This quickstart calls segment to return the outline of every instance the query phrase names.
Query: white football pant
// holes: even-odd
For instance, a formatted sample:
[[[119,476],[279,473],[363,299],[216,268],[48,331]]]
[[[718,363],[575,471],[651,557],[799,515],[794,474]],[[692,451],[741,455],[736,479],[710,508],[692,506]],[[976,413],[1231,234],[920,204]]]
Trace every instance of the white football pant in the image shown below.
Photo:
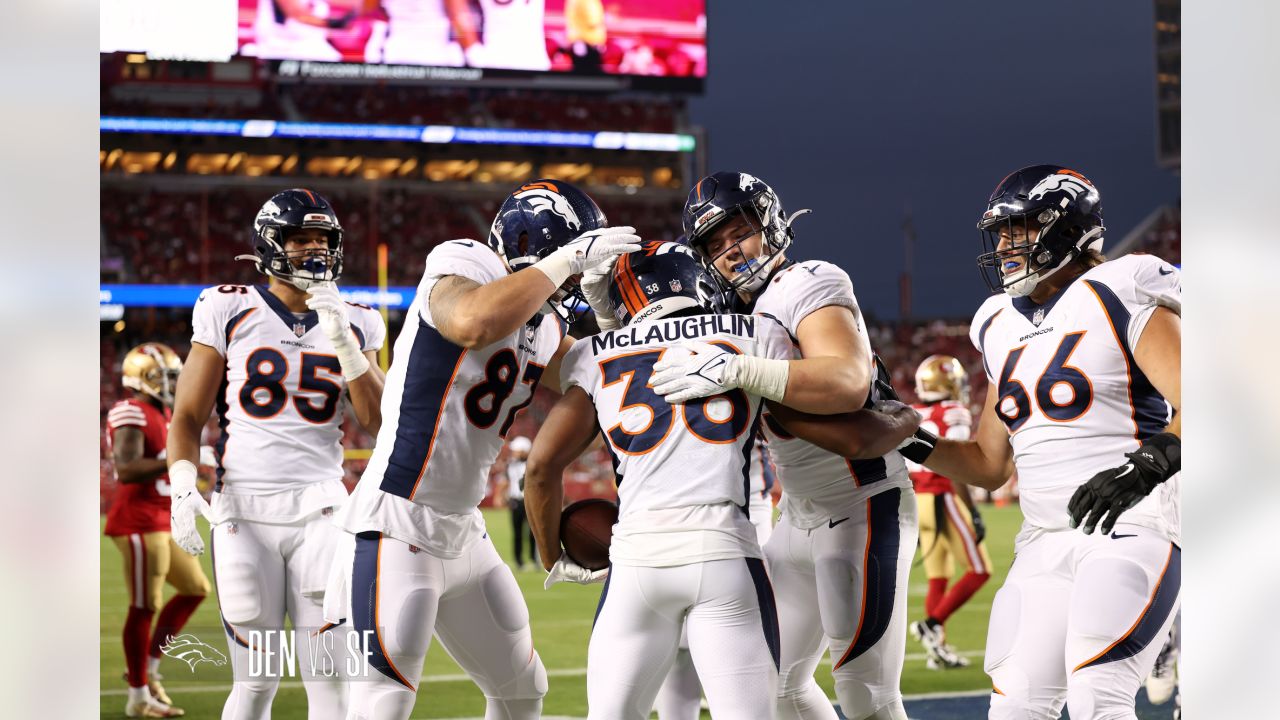
[[[613,564],[601,598],[589,646],[587,679],[588,711],[590,720],[646,720],[676,655],[682,627],[687,626],[689,650],[714,718],[770,718],[777,679],[778,629],[771,585],[761,559],[735,558],[669,567],[639,567]]]
[[[210,548],[216,589],[233,671],[233,688],[224,706],[222,720],[265,720],[271,717],[271,706],[283,671],[281,654],[286,613],[295,629],[291,634],[298,668],[305,686],[309,720],[344,718],[347,704],[346,661],[336,652],[348,647],[348,626],[327,627],[322,615],[322,593],[303,586],[313,564],[327,562],[325,540],[336,531],[328,516],[317,512],[302,520],[291,524],[273,524],[241,520],[221,522],[211,528]],[[321,643],[335,652],[318,652]]]
[[[410,716],[433,632],[451,657],[465,670],[487,698],[485,720],[533,720],[539,717],[547,685],[546,672],[533,646],[527,607],[512,572],[501,559],[488,536],[471,544],[459,558],[443,559],[401,541],[373,532],[357,534],[351,589],[351,623],[354,630],[369,641],[366,670],[351,681],[349,720],[404,720]]]
[[[1072,720],[1135,720],[1135,694],[1152,669],[1177,612],[1180,592],[1180,548],[1153,530],[1121,523],[1108,535],[1068,531],[1046,532],[1020,545],[1005,583],[994,598],[987,641],[985,669],[994,683],[989,716],[992,720],[1057,719],[1065,700]]]
[[[861,502],[859,509],[830,518],[826,524],[807,530],[792,526],[785,511],[764,549],[777,595],[781,637],[781,656],[776,715],[782,720],[836,720],[834,708],[813,677],[825,644],[830,648],[836,694],[843,714],[851,720],[907,720],[899,686],[905,654],[908,577],[918,538],[916,498],[910,489],[893,488]]]
[[[678,651],[669,674],[659,690],[654,709],[658,715],[658,720],[696,720],[700,716],[702,693],[702,687],[689,650],[687,630],[682,629]],[[771,498],[758,492],[751,492],[749,503],[749,517],[757,532],[757,539],[761,547],[767,542],[773,527],[773,507]]]

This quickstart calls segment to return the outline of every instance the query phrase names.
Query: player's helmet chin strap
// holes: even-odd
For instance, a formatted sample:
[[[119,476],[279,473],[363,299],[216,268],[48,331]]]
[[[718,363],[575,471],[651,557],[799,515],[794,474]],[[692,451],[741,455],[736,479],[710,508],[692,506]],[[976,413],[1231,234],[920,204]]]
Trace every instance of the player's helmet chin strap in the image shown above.
[[[1028,252],[1028,262],[1021,278],[1004,286],[1005,292],[1012,297],[1023,297],[1031,294],[1042,280],[1054,274],[1083,253],[1086,248],[1100,237],[1105,228],[1098,227],[1084,234],[1074,247],[1066,253],[1053,265],[1045,265],[1053,260],[1052,253],[1037,240],[1035,245],[1036,249]],[[1050,226],[1041,229],[1041,235],[1048,231]]]
[[[334,258],[332,250],[328,255],[309,255],[302,260],[303,268],[295,268],[284,250],[278,250],[269,264],[263,263],[261,258],[254,254],[244,254],[236,256],[234,260],[246,260],[254,262],[258,271],[288,283],[305,292],[315,284],[334,280],[331,265],[325,262],[326,258]],[[287,266],[290,270],[281,270],[280,265]]]

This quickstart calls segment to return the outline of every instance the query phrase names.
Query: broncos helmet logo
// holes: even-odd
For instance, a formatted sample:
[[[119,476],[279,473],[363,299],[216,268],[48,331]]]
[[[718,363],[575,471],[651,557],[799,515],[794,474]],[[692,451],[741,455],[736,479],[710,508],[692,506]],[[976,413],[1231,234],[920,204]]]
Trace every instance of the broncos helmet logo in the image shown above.
[[[739,173],[739,190],[745,192],[747,191],[761,181],[749,174],[743,173]]]
[[[1092,188],[1082,176],[1067,171],[1063,171],[1046,177],[1034,186],[1027,197],[1032,200],[1040,199],[1053,192],[1067,192],[1074,202],[1080,195],[1089,193]]]
[[[182,634],[177,636],[169,636],[161,648],[162,654],[179,659],[187,663],[194,673],[197,665],[203,662],[208,662],[220,667],[228,663],[225,655],[215,648],[201,641],[192,634]]]
[[[570,229],[576,232],[581,230],[582,225],[580,220],[566,198],[543,182],[525,186],[513,195],[518,199],[527,202],[532,209],[535,215],[544,212],[549,212],[562,218]]]

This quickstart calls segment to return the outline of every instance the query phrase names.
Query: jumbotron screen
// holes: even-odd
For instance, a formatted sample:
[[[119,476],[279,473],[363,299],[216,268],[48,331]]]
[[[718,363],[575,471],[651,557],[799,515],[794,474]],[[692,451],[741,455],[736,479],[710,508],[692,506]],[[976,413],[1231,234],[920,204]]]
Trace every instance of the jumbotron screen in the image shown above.
[[[144,52],[153,57],[226,60],[231,53],[277,61],[281,76],[387,79],[416,77],[449,79],[518,78],[530,73],[585,77],[663,78],[687,89],[700,89],[707,70],[705,0],[192,0],[202,18],[156,18],[154,4],[137,0],[106,0],[103,9],[102,51]],[[454,73],[391,73],[376,66],[407,68],[455,68]]]

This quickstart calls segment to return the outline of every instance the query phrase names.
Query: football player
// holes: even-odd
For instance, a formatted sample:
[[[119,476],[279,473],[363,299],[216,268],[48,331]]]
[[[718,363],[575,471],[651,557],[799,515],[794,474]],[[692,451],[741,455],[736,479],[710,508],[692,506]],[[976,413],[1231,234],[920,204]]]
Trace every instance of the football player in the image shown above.
[[[252,261],[269,278],[266,286],[221,285],[203,290],[194,306],[192,350],[180,378],[169,441],[174,536],[179,545],[196,556],[205,549],[194,520],[199,513],[209,518],[215,583],[233,666],[233,688],[224,707],[223,718],[267,718],[279,681],[279,667],[251,677],[249,652],[261,652],[266,667],[273,665],[268,645],[250,647],[253,636],[282,644],[285,615],[290,618],[302,666],[310,719],[344,716],[347,687],[338,667],[312,667],[311,643],[345,648],[345,635],[316,640],[322,632],[344,633],[346,629],[322,629],[322,598],[337,532],[331,514],[346,501],[343,473],[342,421],[347,403],[364,430],[375,434],[381,423],[382,374],[374,358],[387,333],[381,316],[369,307],[343,302],[335,284],[342,272],[343,231],[330,203],[314,191],[294,188],[277,194],[265,203],[254,220]],[[196,490],[194,464],[199,435],[216,403],[222,435],[217,443],[217,478],[212,509]]]
[[[526,437],[519,436],[509,442],[510,456],[505,469],[507,499],[512,521],[513,555],[515,567],[524,570],[537,560],[536,548],[531,529],[527,524],[523,490],[526,460],[533,443]],[[528,553],[529,563],[524,562],[526,538],[528,542]]]
[[[1104,230],[1100,191],[1079,172],[1056,165],[1036,165],[1012,172],[994,190],[978,223],[988,250],[979,259],[996,294],[979,307],[969,330],[991,383],[974,440],[937,439],[922,431],[903,451],[936,472],[993,491],[1017,469],[1024,524],[1015,544],[1017,559],[993,602],[984,666],[993,681],[989,718],[1057,717],[1065,700],[1072,719],[1135,718],[1135,693],[1153,667],[1180,601],[1180,274],[1176,268],[1151,255],[1131,255],[1107,262],[1101,252]]]
[[[687,630],[682,630],[677,652],[670,671],[658,692],[654,708],[659,720],[697,720],[701,708],[702,688],[690,653]],[[774,482],[774,472],[765,441],[758,433],[751,452],[748,493],[749,504],[748,515],[756,531],[758,543],[763,547],[772,532],[774,515],[771,492]]]
[[[560,360],[573,341],[565,336],[564,321],[576,317],[579,297],[576,278],[584,269],[638,247],[632,227],[607,228],[605,215],[588,195],[567,182],[539,180],[520,186],[503,201],[486,242],[450,240],[431,250],[405,325],[397,340],[384,407],[385,419],[373,455],[338,523],[349,532],[348,556],[335,557],[335,581],[347,580],[350,614],[335,606],[326,611],[330,620],[348,616],[367,643],[367,677],[352,682],[351,717],[407,718],[413,708],[424,662],[433,634],[482,690],[487,700],[486,717],[521,720],[539,717],[547,683],[545,670],[533,646],[526,604],[513,575],[489,539],[478,505],[485,496],[489,474],[518,411],[528,405],[540,380],[558,389]]]
[[[925,646],[929,669],[943,669],[967,666],[968,660],[954,651],[945,641],[945,623],[991,576],[991,561],[984,542],[985,527],[966,485],[956,489],[948,478],[913,463],[908,463],[917,499],[923,563],[928,584],[925,606],[926,618],[910,625],[910,634]],[[971,435],[972,417],[968,406],[969,390],[966,370],[955,357],[934,354],[920,363],[915,376],[915,390],[919,403],[913,406],[923,416],[922,427],[937,436],[966,441]],[[964,564],[965,573],[948,592],[947,587],[957,558]]]
[[[563,383],[567,391],[540,429],[527,464],[526,501],[550,585],[560,580],[567,558],[560,556],[558,523],[563,493],[561,474],[602,428],[617,472],[620,518],[613,530],[608,579],[601,596],[588,653],[588,717],[601,720],[640,720],[647,717],[675,656],[682,627],[686,626],[691,654],[714,717],[772,717],[777,679],[778,629],[772,589],[748,510],[750,458],[762,403],[760,394],[742,388],[673,406],[660,397],[651,384],[654,368],[665,355],[684,352],[672,346],[689,343],[703,354],[713,347],[767,358],[790,359],[793,345],[782,325],[769,317],[705,314],[695,291],[701,265],[687,246],[654,241],[616,262],[609,290],[614,316],[624,327],[581,340],[572,347],[564,360]],[[833,442],[844,455],[876,457],[892,448],[886,440],[909,433],[920,417],[898,402],[893,413],[866,412],[850,418],[805,418],[783,408],[777,421],[791,431],[820,442]],[[861,423],[877,423],[874,430],[865,430]]]
[[[851,460],[799,439],[774,422],[776,412],[765,412],[763,428],[783,489],[781,518],[764,550],[777,588],[782,641],[778,701],[778,717],[835,719],[835,710],[812,676],[827,642],[841,711],[849,718],[906,719],[898,684],[905,655],[907,578],[917,538],[916,505],[905,463],[896,451],[874,459]],[[763,181],[747,173],[719,172],[698,181],[686,202],[682,220],[689,243],[714,279],[731,292],[744,311],[778,320],[797,342],[798,356],[791,359],[755,357],[714,348],[685,355],[671,353],[655,367],[654,387],[668,402],[681,403],[739,388],[800,411],[823,414],[853,411],[874,405],[876,364],[848,274],[834,265],[820,261],[792,262],[784,256],[794,237],[790,221],[777,194]]]
[[[160,683],[159,667],[163,646],[171,636],[176,636],[209,592],[210,585],[197,560],[177,547],[170,536],[169,505],[170,486],[164,456],[174,388],[183,363],[172,349],[160,343],[147,343],[129,350],[122,363],[122,383],[131,396],[114,404],[108,414],[108,445],[111,451],[116,479],[120,484],[107,515],[105,532],[123,554],[126,583],[129,591],[129,609],[123,633],[128,687],[126,717],[178,717],[184,712],[175,707]],[[177,592],[163,607],[153,632],[152,617],[161,605],[163,586],[167,581]],[[201,464],[214,465],[212,447],[200,447]]]

